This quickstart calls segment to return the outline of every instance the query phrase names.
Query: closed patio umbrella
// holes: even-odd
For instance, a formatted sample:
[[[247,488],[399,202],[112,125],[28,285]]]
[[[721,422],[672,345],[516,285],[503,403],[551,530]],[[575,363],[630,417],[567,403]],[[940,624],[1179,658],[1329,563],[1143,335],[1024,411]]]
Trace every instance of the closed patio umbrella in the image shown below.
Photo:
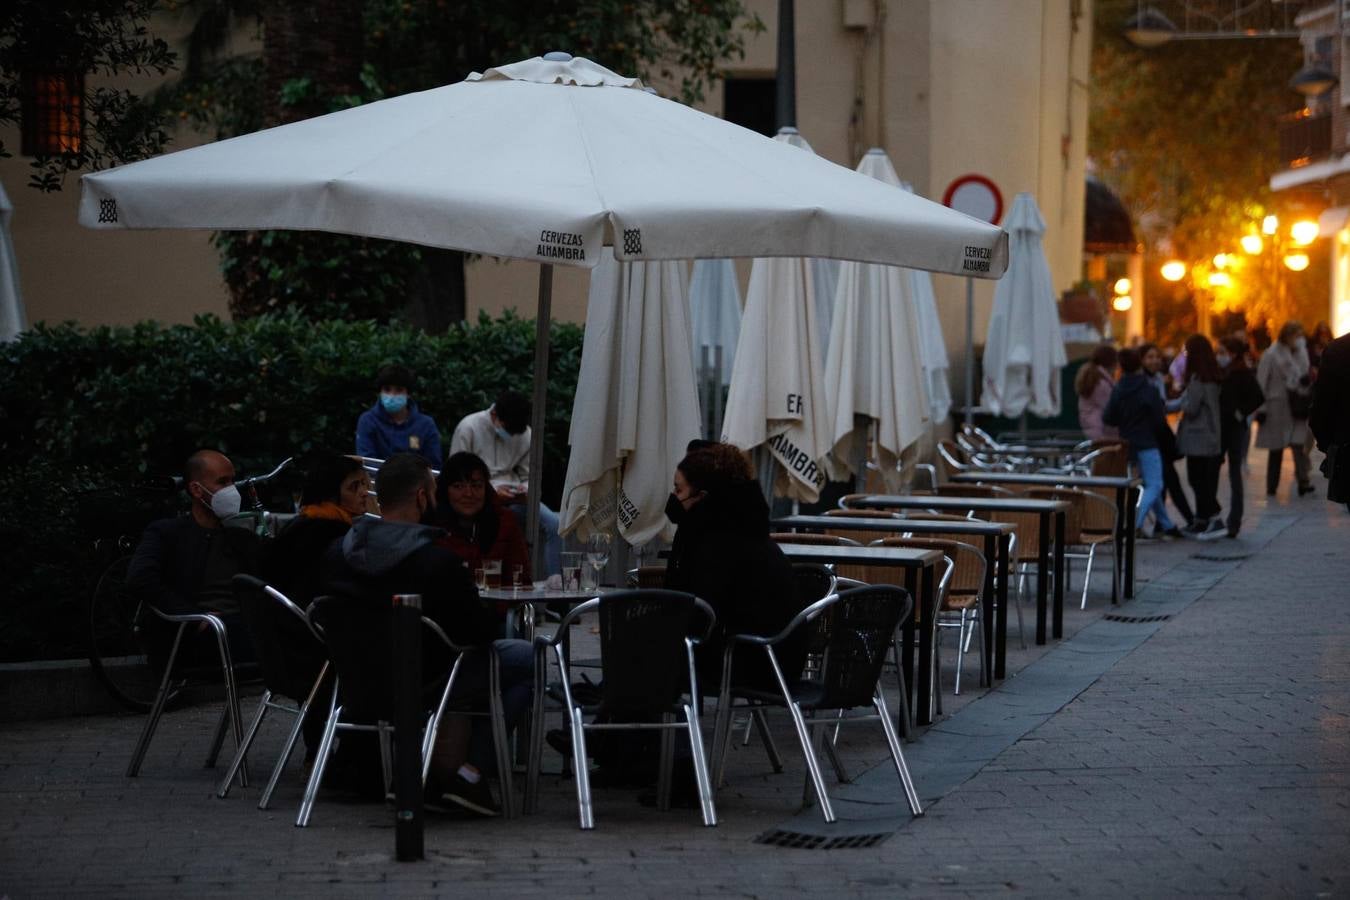
[[[1060,370],[1067,363],[1054,290],[1043,248],[1045,223],[1030,192],[1018,193],[1004,225],[1010,235],[1010,258],[1007,272],[996,286],[993,310],[987,333],[983,362],[984,374],[982,404],[996,415],[1015,417],[1027,413],[1045,418],[1060,414]]]
[[[553,54],[487,70],[456,84],[397,97],[83,176],[79,221],[92,228],[301,229],[364,235],[541,262],[532,431],[542,436],[553,264],[594,268],[605,245],[622,261],[754,256],[813,256],[855,259],[959,273],[974,268],[981,277],[998,277],[1006,264],[1006,237],[1000,229],[897,190],[888,195],[867,178],[737,126],[644,91],[639,79],[623,77],[585,59]],[[542,437],[532,447],[531,471],[542,470]],[[538,478],[531,480],[530,510],[538,510]]]
[[[724,387],[729,384],[741,327],[742,312],[741,297],[734,262],[729,259],[701,259],[694,262],[690,279],[689,300],[694,353],[696,365],[701,364],[704,348],[721,348],[720,386]]]
[[[560,531],[586,539],[594,531],[615,531],[632,545],[640,545],[672,528],[664,513],[675,465],[683,458],[688,440],[700,436],[697,388],[689,350],[690,332],[683,262],[616,262],[607,252],[592,274],[580,372],[573,408],[569,441],[571,448],[563,495]]]
[[[907,268],[905,274],[909,284],[908,295],[913,305],[919,336],[919,355],[931,423],[933,427],[945,421],[951,412],[952,400],[949,377],[949,362],[944,337],[936,307],[936,302],[931,273]],[[902,189],[912,192],[912,187],[906,182],[901,182]]]
[[[26,317],[20,290],[16,256],[13,245],[10,225],[14,208],[0,185],[0,341],[12,340],[26,328]]]

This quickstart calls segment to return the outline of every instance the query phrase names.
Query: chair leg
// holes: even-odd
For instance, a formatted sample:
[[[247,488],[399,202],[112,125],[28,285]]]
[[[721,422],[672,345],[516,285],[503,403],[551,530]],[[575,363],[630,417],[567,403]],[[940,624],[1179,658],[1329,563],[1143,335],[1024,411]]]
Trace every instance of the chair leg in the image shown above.
[[[178,627],[160,684],[146,722],[135,748],[126,773],[126,777],[137,777],[144,757],[164,709],[172,680],[172,673],[186,625],[184,622]]]
[[[338,687],[335,683],[333,697],[330,703],[330,710],[312,771],[306,786],[295,824],[298,828],[308,826],[316,796],[332,751],[334,737],[342,708],[336,705]]]
[[[1091,544],[1088,549],[1081,600],[1080,609],[1085,609],[1087,600],[1089,584],[1092,571],[1096,548],[1097,544]]]
[[[722,786],[725,769],[726,757],[731,741],[732,723],[731,706],[732,702],[728,692],[724,691],[719,694],[718,706],[714,719],[714,728],[711,758],[711,774],[713,790],[717,790]]]
[[[879,685],[872,701],[878,713],[891,755],[912,813],[916,817],[923,815],[922,807],[909,771],[897,736],[890,720],[884,697]]]
[[[838,782],[846,784],[852,781],[851,777],[839,757],[834,741],[830,739],[820,739],[818,734],[819,744],[828,758],[836,775]],[[822,726],[817,726],[817,731],[821,731]]]
[[[954,685],[954,696],[959,696],[964,657],[967,649],[968,641],[966,636],[967,632],[967,626],[968,610],[962,609],[960,616],[960,621],[957,632],[957,656]]]
[[[489,710],[497,759],[499,785],[501,793],[501,805],[504,818],[510,819],[515,817],[514,794],[511,752],[511,747],[506,726],[502,701],[499,659],[494,645],[490,650],[490,695]]]
[[[392,728],[386,720],[379,720],[376,724],[377,741],[379,746],[383,784],[385,795],[387,799],[392,795],[393,775],[393,765],[391,745]]]
[[[244,732],[240,707],[239,693],[231,654],[226,634],[221,630],[216,630],[215,635],[222,668],[226,695],[226,708],[237,748],[242,745]],[[238,774],[240,785],[247,787],[249,778],[246,756],[241,762]],[[217,745],[208,760],[208,767],[214,767],[219,750]]]
[[[547,686],[547,658],[544,653],[536,651],[534,670],[534,691],[532,699],[531,727],[529,735],[529,755],[527,765],[523,812],[527,814],[537,813],[539,782],[541,771],[545,728],[544,717],[544,697]]]
[[[749,745],[754,728],[754,723],[752,719],[748,717],[745,723],[745,727],[741,741],[741,746],[745,747]]]
[[[712,786],[708,770],[707,761],[697,709],[694,704],[686,704],[684,709],[689,736],[694,772],[700,799],[701,812],[704,825],[710,827],[717,826],[717,821]]]
[[[813,748],[813,736],[809,733],[807,725],[799,705],[790,699],[787,705],[802,748],[811,782],[821,806],[822,815],[828,824],[837,820],[829,799],[818,759]]]
[[[671,808],[672,774],[674,758],[674,732],[672,728],[666,727],[661,730],[660,745],[660,754],[658,766],[657,800],[658,810],[667,811]],[[667,726],[674,723],[674,716],[669,713],[662,713],[662,723]]]
[[[575,772],[575,780],[578,798],[580,826],[583,830],[594,829],[594,819],[593,806],[589,781],[589,773],[586,761],[585,736],[581,709],[573,708],[568,711],[573,739],[573,748]]]
[[[781,773],[783,769],[783,761],[768,727],[765,711],[762,707],[751,707],[750,712],[750,720],[764,746],[772,768],[775,773]]]
[[[217,789],[217,797],[223,799],[227,797],[231,782],[243,761],[253,741],[266,714],[272,695],[269,690],[265,690],[243,739]]]
[[[229,726],[229,712],[228,703],[221,710],[207,757],[204,763],[204,768],[213,768],[217,762],[220,751],[223,746],[225,736]]]
[[[895,658],[897,688],[899,696],[899,721],[906,742],[912,743],[916,740],[908,692],[899,644],[901,638],[898,631],[897,636],[892,643],[892,651]]]
[[[309,692],[298,708],[295,721],[289,734],[281,755],[274,767],[260,799],[258,808],[264,810],[269,807],[272,795],[292,755],[313,702],[325,680],[329,669],[329,661],[324,661]]]

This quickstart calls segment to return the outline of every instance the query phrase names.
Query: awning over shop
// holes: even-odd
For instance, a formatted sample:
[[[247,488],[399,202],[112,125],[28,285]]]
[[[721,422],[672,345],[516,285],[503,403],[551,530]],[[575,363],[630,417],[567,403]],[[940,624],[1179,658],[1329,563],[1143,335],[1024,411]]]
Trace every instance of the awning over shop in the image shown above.
[[[1121,253],[1135,253],[1138,247],[1129,214],[1120,200],[1101,181],[1089,176],[1086,180],[1084,233],[1084,252],[1092,254]]]

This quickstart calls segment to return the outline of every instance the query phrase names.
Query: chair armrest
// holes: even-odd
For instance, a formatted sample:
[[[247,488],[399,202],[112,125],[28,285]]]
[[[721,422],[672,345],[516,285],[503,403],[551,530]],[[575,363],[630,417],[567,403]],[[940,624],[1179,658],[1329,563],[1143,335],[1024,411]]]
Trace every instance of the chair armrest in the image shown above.
[[[173,614],[162,611],[150,604],[149,608],[159,617],[168,622],[179,624],[184,624],[196,622],[206,624],[222,636],[227,632],[222,619],[215,613],[177,613]]]
[[[749,634],[733,634],[727,644],[737,642],[765,646],[772,646],[785,640],[793,631],[817,617],[829,607],[835,604],[839,599],[839,593],[833,593],[808,606],[796,615],[778,634],[770,636]]]
[[[557,629],[553,635],[535,635],[534,642],[536,647],[556,646],[561,643],[569,628],[577,618],[598,608],[601,598],[595,597],[575,607],[564,616],[560,621]]]

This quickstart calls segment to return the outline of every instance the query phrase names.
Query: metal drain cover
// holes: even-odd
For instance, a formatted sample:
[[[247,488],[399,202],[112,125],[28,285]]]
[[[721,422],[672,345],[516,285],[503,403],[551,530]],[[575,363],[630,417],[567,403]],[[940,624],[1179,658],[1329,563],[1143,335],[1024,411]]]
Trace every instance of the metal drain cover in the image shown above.
[[[1165,621],[1171,618],[1171,614],[1164,614],[1148,616],[1130,616],[1115,614],[1109,614],[1103,617],[1107,621],[1127,623],[1148,623]]]
[[[824,850],[843,849],[858,849],[876,847],[890,838],[894,832],[860,834],[837,836],[827,836],[775,829],[765,832],[756,837],[754,842],[767,845],[798,849]]]

